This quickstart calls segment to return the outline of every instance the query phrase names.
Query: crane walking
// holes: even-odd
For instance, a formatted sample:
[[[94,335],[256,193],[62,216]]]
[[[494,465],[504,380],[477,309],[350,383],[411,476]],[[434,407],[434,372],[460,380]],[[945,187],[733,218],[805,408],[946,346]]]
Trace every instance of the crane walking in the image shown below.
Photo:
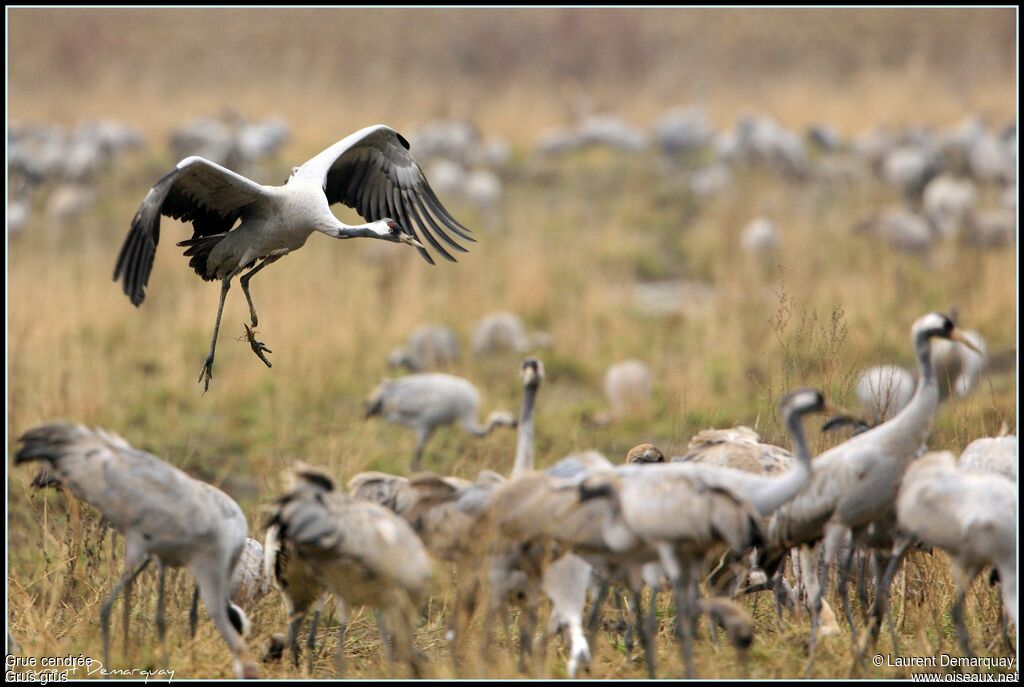
[[[21,436],[15,464],[42,460],[76,496],[97,508],[111,525],[125,536],[124,572],[101,609],[104,665],[109,666],[109,628],[111,608],[118,595],[124,590],[125,638],[127,642],[132,583],[153,559],[159,566],[156,628],[162,643],[166,629],[164,584],[167,567],[186,567],[190,571],[211,617],[230,648],[237,677],[259,677],[245,640],[248,623],[242,610],[230,602],[232,574],[246,546],[247,523],[238,503],[217,488],[195,479],[158,458],[134,448],[116,434],[69,423],[49,423],[32,428]]]
[[[498,426],[517,427],[517,418],[510,411],[493,411],[482,426],[478,420],[479,394],[474,385],[464,378],[442,373],[418,373],[381,381],[366,402],[366,418],[381,415],[390,422],[411,428],[416,432],[417,441],[411,465],[411,472],[418,472],[426,443],[437,427],[458,422],[465,431],[477,437],[486,437]]]

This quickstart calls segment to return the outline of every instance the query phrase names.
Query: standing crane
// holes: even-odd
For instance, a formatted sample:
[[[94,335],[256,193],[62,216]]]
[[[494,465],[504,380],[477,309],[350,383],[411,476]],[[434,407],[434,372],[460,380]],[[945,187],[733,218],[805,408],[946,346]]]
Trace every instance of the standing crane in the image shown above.
[[[510,590],[518,576],[497,566],[481,566],[479,562],[480,546],[476,534],[479,521],[493,495],[507,480],[491,470],[482,470],[474,482],[424,473],[408,478],[376,472],[359,473],[349,481],[348,488],[355,498],[374,501],[396,512],[412,524],[434,557],[455,563],[457,596],[449,626],[448,637],[455,656],[461,628],[474,603],[480,581],[475,569],[489,568],[486,572],[492,577],[492,590]],[[514,475],[533,468],[533,419],[537,395],[544,378],[544,365],[539,359],[530,357],[523,360],[519,368],[523,392],[522,408],[517,428],[517,446],[512,471]]]
[[[962,335],[950,318],[938,313],[929,313],[919,318],[912,326],[911,336],[919,367],[918,383],[913,398],[895,417],[825,452],[814,461],[809,484],[792,500],[774,514],[769,530],[770,552],[767,564],[780,560],[784,552],[796,546],[824,542],[820,583],[813,593],[810,650],[807,671],[812,669],[822,596],[827,592],[828,571],[844,535],[852,531],[853,540],[844,561],[840,561],[841,579],[851,563],[853,550],[867,539],[869,525],[891,522],[897,494],[904,471],[927,438],[940,401],[939,383],[931,359],[931,339],[938,338],[958,341],[973,349],[974,345]],[[883,596],[887,591],[879,588],[876,593]]]
[[[636,550],[653,552],[656,556],[640,555],[635,562],[639,564],[657,560],[671,581],[676,602],[681,655],[686,678],[694,676],[692,649],[694,629],[699,616],[698,587],[705,555],[724,546],[737,557],[762,542],[758,513],[750,504],[727,489],[703,483],[699,477],[678,475],[669,481],[657,465],[638,465],[586,476],[580,487],[580,496],[584,501],[594,498],[607,499],[611,507],[605,511],[602,527],[604,541],[612,551],[621,554]],[[652,647],[648,632],[640,634],[650,665]],[[642,614],[637,607],[638,629],[642,626]]]
[[[297,656],[296,632],[309,606],[327,589],[338,599],[341,619],[334,662],[339,676],[344,672],[344,640],[349,610],[352,605],[368,605],[378,610],[383,643],[387,644],[387,629],[394,633],[396,653],[420,677],[419,659],[411,640],[416,609],[412,603],[426,592],[432,578],[432,562],[423,544],[407,522],[391,511],[375,503],[357,500],[335,489],[334,481],[327,475],[309,466],[298,466],[294,473],[294,487],[274,503],[267,525],[265,549],[266,566],[286,602],[290,620],[289,641]]]
[[[477,437],[485,437],[498,427],[516,427],[515,415],[507,411],[493,411],[482,426],[478,421],[479,393],[469,380],[443,373],[417,373],[393,379],[383,379],[367,400],[366,418],[381,415],[390,422],[408,427],[415,431],[417,440],[411,466],[413,472],[418,472],[426,443],[437,427],[458,422],[465,431]]]
[[[790,431],[796,457],[782,448],[762,441],[755,431],[743,425],[724,430],[714,429],[704,430],[691,437],[686,454],[672,458],[672,463],[688,465],[716,483],[727,484],[758,507],[764,518],[770,517],[778,507],[791,500],[808,481],[811,473],[811,455],[800,421],[803,415],[818,412],[836,413],[845,411],[827,402],[820,391],[808,388],[796,390],[786,395],[780,403],[780,413],[785,427]],[[781,575],[775,581],[777,609],[780,613],[784,592],[794,597]],[[800,574],[800,587],[811,590],[817,582],[817,575]],[[835,616],[823,599],[823,616],[830,619]],[[831,620],[821,631],[834,631],[839,629]],[[766,583],[759,583],[747,591],[768,587]],[[749,562],[752,569],[756,562],[757,555],[752,555]],[[805,573],[808,566],[799,566],[800,573]],[[795,564],[800,553],[794,552]]]
[[[992,565],[998,572],[1004,611],[1015,627],[1017,623],[1017,490],[1015,484],[998,473],[968,471],[958,465],[955,457],[950,452],[929,453],[912,463],[906,471],[896,504],[899,529],[908,535],[897,547],[893,561],[897,561],[915,539],[927,545],[943,548],[951,557],[957,594],[952,613],[962,654],[973,657],[969,634],[964,623],[964,602],[971,583],[984,566]],[[889,578],[897,566],[891,563],[885,575]]]
[[[734,556],[747,551],[759,535],[759,521],[796,493],[809,477],[810,453],[803,439],[800,419],[805,413],[825,411],[829,406],[818,390],[800,389],[785,396],[780,407],[797,449],[798,461],[789,471],[769,477],[720,466],[695,463],[660,464],[664,455],[648,443],[630,450],[626,465],[615,467],[601,459],[582,461],[579,455],[569,456],[543,472],[527,472],[498,491],[491,508],[491,518],[505,539],[517,543],[522,550],[528,541],[550,539],[579,554],[590,565],[627,580],[635,607],[638,633],[647,658],[649,675],[654,675],[653,643],[641,606],[642,567],[659,560],[678,593],[700,576],[704,557],[686,549],[673,550],[675,536],[706,552],[726,539]],[[559,564],[533,574],[543,579],[544,590],[558,590],[563,597],[556,601],[553,621],[564,622],[571,636],[570,671],[589,657],[589,648],[577,625],[583,609],[572,604],[585,598],[571,580],[590,581],[578,564],[563,563],[564,555]],[[685,592],[693,603],[682,611],[687,627],[696,621],[696,588]],[[684,638],[682,649],[688,672],[693,670],[689,660],[691,639]],[[580,501],[574,493],[579,484],[587,497]],[[660,513],[662,530],[652,529]],[[717,510],[701,509],[710,502]],[[529,566],[520,560],[520,568],[529,571]],[[598,604],[605,593],[598,591]],[[753,518],[753,529],[746,518]]]
[[[247,523],[238,503],[217,488],[195,479],[158,458],[133,447],[117,434],[69,423],[49,423],[32,428],[19,438],[20,447],[15,456],[15,464],[41,460],[75,496],[94,506],[125,539],[124,571],[101,609],[104,665],[109,666],[109,617],[116,597],[124,590],[124,632],[127,645],[131,589],[136,578],[154,559],[159,567],[156,627],[162,644],[166,630],[164,590],[166,567],[186,567],[194,578],[208,612],[229,647],[237,677],[258,678],[256,666],[244,640],[248,623],[242,610],[230,602],[232,573],[246,546]]]
[[[447,232],[472,242],[471,233],[445,210],[409,151],[409,141],[385,125],[373,125],[353,133],[294,169],[283,186],[264,186],[202,157],[187,157],[149,190],[134,218],[115,265],[114,276],[134,306],[142,305],[159,240],[161,215],[193,223],[193,237],[178,243],[190,258],[189,265],[202,279],[221,281],[220,298],[211,345],[198,379],[206,391],[213,376],[213,363],[224,304],[232,280],[237,276],[249,307],[251,325],[245,328],[251,348],[269,368],[268,348],[253,337],[258,318],[249,289],[251,278],[266,266],[302,247],[314,231],[337,239],[370,238],[414,246],[429,264],[435,262],[418,239],[421,235],[444,259],[456,260],[434,235],[456,251],[467,252]],[[339,202],[356,210],[369,223],[350,226],[338,220],[329,208]]]

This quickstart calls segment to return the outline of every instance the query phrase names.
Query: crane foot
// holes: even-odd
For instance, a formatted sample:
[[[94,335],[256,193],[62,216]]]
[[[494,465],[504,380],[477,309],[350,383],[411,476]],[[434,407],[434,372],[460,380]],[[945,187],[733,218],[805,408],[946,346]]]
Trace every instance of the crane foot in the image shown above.
[[[272,350],[266,347],[264,343],[255,339],[255,331],[248,325],[243,323],[246,333],[246,338],[252,350],[269,369],[273,366],[264,353],[272,353]]]
[[[208,356],[204,362],[200,375],[197,381],[204,384],[204,394],[207,392],[213,377],[212,370],[214,359],[212,356]]]

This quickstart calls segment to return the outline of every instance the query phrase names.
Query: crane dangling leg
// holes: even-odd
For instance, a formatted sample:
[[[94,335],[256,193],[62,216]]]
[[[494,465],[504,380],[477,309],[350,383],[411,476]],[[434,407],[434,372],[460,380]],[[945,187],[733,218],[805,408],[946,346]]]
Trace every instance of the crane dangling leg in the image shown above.
[[[247,340],[253,351],[268,368],[272,367],[272,365],[265,355],[265,353],[272,353],[272,350],[267,347],[264,343],[255,339],[255,332],[248,325],[243,323],[245,330]]]
[[[223,279],[218,309],[210,349],[206,358],[200,375],[198,381],[204,384],[204,393],[208,390],[210,382],[212,379],[212,370],[222,314],[227,294],[230,288],[230,282],[237,272],[236,270]]]
[[[268,265],[278,260],[281,256],[270,256],[265,258],[261,262],[239,278],[239,283],[247,301],[250,312],[251,323],[252,329],[258,326],[258,318],[249,289],[249,282],[255,274]]]

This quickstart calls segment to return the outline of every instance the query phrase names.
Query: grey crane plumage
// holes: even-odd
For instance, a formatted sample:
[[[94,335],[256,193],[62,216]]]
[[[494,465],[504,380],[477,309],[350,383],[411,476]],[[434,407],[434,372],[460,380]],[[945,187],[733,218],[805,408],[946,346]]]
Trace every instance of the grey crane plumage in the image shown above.
[[[970,180],[943,174],[931,180],[925,188],[923,196],[923,210],[925,215],[942,237],[953,238],[959,234],[977,201],[977,192],[974,184]]]
[[[417,439],[411,468],[414,473],[419,469],[425,446],[431,435],[438,427],[456,422],[467,432],[478,437],[484,437],[499,426],[516,427],[516,417],[508,411],[493,411],[481,426],[478,419],[480,398],[476,388],[467,380],[456,376],[440,373],[419,373],[392,379],[383,379],[367,400],[366,417],[380,415],[390,422],[414,429]]]
[[[241,555],[238,562],[233,571],[230,582],[231,598],[240,604],[253,604],[269,592],[270,580],[265,574],[263,545],[257,540],[252,538],[247,538]]]
[[[157,632],[162,642],[165,630],[164,611],[164,580],[166,567],[186,567],[191,573],[211,617],[231,650],[235,672],[240,677],[257,677],[257,671],[242,634],[245,623],[244,614],[229,601],[231,576],[245,546],[247,530],[246,519],[236,502],[217,488],[195,479],[154,456],[134,448],[118,435],[69,423],[51,423],[35,427],[21,435],[15,464],[43,460],[55,475],[77,497],[97,508],[111,525],[125,536],[124,572],[102,608],[101,618],[104,640],[104,664],[109,666],[109,619],[114,599],[125,589],[125,615],[127,619],[132,582],[153,559],[160,566],[157,608]]]
[[[761,442],[758,434],[748,427],[740,426],[726,430],[703,430],[691,438],[687,453],[672,459],[672,463],[686,465],[714,483],[728,486],[756,506],[765,519],[769,518],[776,510],[796,496],[811,477],[811,453],[806,441],[801,421],[804,414],[841,411],[828,403],[820,391],[808,388],[791,391],[780,401],[780,414],[793,442],[795,456],[780,447]],[[800,575],[800,585],[813,590],[818,581],[815,575]],[[781,599],[784,585],[781,576],[775,580],[777,599]],[[831,609],[822,601],[822,617],[832,618]],[[822,631],[833,631],[833,626],[829,622]],[[794,562],[802,554],[794,551]],[[800,573],[805,572],[808,566],[800,566]],[[756,560],[756,555],[749,561],[752,567]]]
[[[455,261],[449,250],[466,252],[448,233],[473,242],[471,234],[444,209],[410,152],[408,142],[398,133],[383,124],[360,129],[296,168],[283,186],[264,186],[201,157],[187,157],[150,189],[135,216],[115,264],[114,281],[121,280],[124,292],[136,307],[143,302],[159,239],[161,215],[193,223],[193,237],[177,245],[186,247],[191,267],[205,280],[221,281],[220,302],[211,346],[199,379],[208,390],[223,306],[232,279],[237,276],[248,303],[252,328],[259,322],[249,290],[249,281],[263,268],[302,246],[314,231],[335,238],[372,238],[415,246],[425,260],[433,264],[432,257],[418,239],[423,238],[441,257]],[[369,223],[349,226],[336,218],[329,207],[338,202],[355,209]],[[269,365],[262,353],[267,350],[249,334],[250,346]]]
[[[450,622],[448,635],[453,647],[453,656],[458,650],[457,640],[480,582],[473,567],[486,568],[496,589],[511,590],[517,586],[511,581],[515,571],[502,569],[499,563],[479,565],[480,544],[478,537],[479,524],[495,494],[508,480],[491,470],[482,470],[474,482],[452,477],[441,477],[428,473],[421,473],[409,478],[377,472],[364,472],[352,477],[347,486],[355,498],[375,501],[396,512],[411,523],[435,558],[453,562],[456,569],[457,596]],[[517,447],[512,473],[517,474],[533,467],[533,416],[537,392],[544,377],[543,363],[537,358],[527,358],[520,364],[520,378],[524,389],[522,409],[517,428]]]
[[[569,454],[544,470],[548,476],[556,478],[573,478],[587,471],[595,469],[610,469],[614,466],[605,455],[596,450],[590,449]]]
[[[641,413],[649,404],[653,385],[651,369],[640,360],[630,359],[617,362],[608,368],[603,379],[603,390],[611,406],[611,416],[617,419],[633,414]]]
[[[801,419],[808,413],[829,412],[832,408],[818,389],[802,388],[788,393],[780,403],[780,413],[794,444],[795,457],[788,469],[775,471],[746,469],[729,466],[727,457],[732,453],[737,464],[743,465],[753,462],[759,466],[764,464],[766,454],[771,462],[779,461],[779,449],[770,445],[747,441],[736,441],[725,445],[704,444],[704,452],[717,454],[701,456],[699,451],[693,451],[668,465],[650,467],[651,474],[664,474],[667,480],[674,475],[696,475],[709,484],[726,488],[752,504],[763,517],[768,517],[795,497],[811,478],[811,452],[806,442]]]
[[[910,332],[919,367],[918,384],[912,399],[895,417],[825,452],[814,461],[810,481],[797,497],[775,512],[769,529],[770,559],[779,560],[784,552],[798,545],[814,544],[824,540],[821,583],[812,602],[811,654],[808,663],[808,672],[813,664],[813,652],[822,597],[826,593],[828,571],[843,535],[850,530],[854,533],[853,546],[859,545],[872,523],[890,521],[903,473],[925,442],[940,401],[939,383],[931,359],[931,341],[935,338],[951,339],[973,348],[973,344],[962,335],[951,319],[938,313],[929,313],[916,320]],[[886,590],[880,589],[877,594],[885,596]]]
[[[940,398],[944,400],[952,396],[967,397],[980,383],[987,361],[987,347],[983,337],[976,331],[968,330],[962,332],[964,338],[970,341],[973,347],[969,351],[951,341],[939,340],[933,345],[932,360],[939,383]]]
[[[972,472],[999,474],[1016,484],[1018,471],[1017,466],[1019,458],[1017,437],[1013,435],[1005,436],[979,438],[968,445],[961,454],[959,460],[959,468],[965,471]]]
[[[763,495],[765,514],[755,510],[743,497],[729,492],[729,485],[740,471],[711,465],[658,465],[665,457],[654,447],[647,444],[633,448],[627,457],[627,465],[615,468],[599,457],[584,461],[577,455],[569,456],[542,473],[527,473],[512,481],[496,495],[491,515],[506,538],[519,542],[548,537],[581,553],[580,561],[564,557],[543,573],[543,589],[563,593],[551,622],[564,622],[574,644],[570,659],[570,670],[574,670],[590,653],[580,631],[581,606],[575,603],[590,576],[585,565],[615,568],[618,573],[638,578],[641,565],[659,558],[666,570],[670,570],[675,585],[688,587],[698,571],[695,564],[718,539],[708,531],[716,530],[739,554],[759,539],[758,519],[775,507],[771,503],[794,495],[801,485],[800,471],[748,485],[754,498]],[[786,418],[825,409],[824,399],[813,389],[790,393],[783,408]],[[638,608],[637,628],[648,656],[649,671],[653,674],[650,638],[639,609],[638,586],[633,599]],[[573,498],[573,486],[582,483],[586,498],[581,502]],[[811,461],[804,444],[795,438],[800,453],[807,453],[802,463]],[[708,495],[715,508],[705,509],[702,494]],[[595,496],[615,495],[614,505]],[[685,657],[689,655],[689,639],[682,644]],[[695,590],[686,590],[686,594],[696,603]],[[706,467],[710,479],[703,481],[701,469]],[[669,534],[656,528],[682,528]],[[658,512],[645,517],[644,507]],[[810,466],[803,465],[804,483]],[[674,491],[672,498],[658,490]]]
[[[640,465],[633,464],[586,476],[580,487],[580,498],[608,500],[610,507],[604,513],[602,536],[611,551],[622,554],[632,551],[651,552],[635,558],[634,564],[642,564],[657,559],[671,581],[676,599],[682,659],[686,676],[693,677],[692,645],[694,625],[699,614],[697,589],[704,558],[710,552],[724,546],[734,555],[739,556],[762,543],[759,514],[750,503],[725,488],[704,482],[698,475],[677,474],[668,480],[666,471],[676,466]],[[652,670],[649,639],[641,635]]]
[[[410,336],[406,345],[395,349],[389,354],[388,363],[391,367],[403,366],[411,372],[420,372],[443,367],[458,360],[461,354],[458,338],[450,327],[438,324],[425,324],[414,330]]]
[[[667,155],[687,154],[702,150],[711,143],[714,133],[713,126],[705,110],[699,107],[677,107],[665,112],[652,126],[652,137],[660,149]]]
[[[894,416],[909,403],[914,393],[915,383],[913,375],[902,367],[891,365],[884,365],[870,368],[861,374],[856,383],[855,392],[863,413],[876,424]]]
[[[521,319],[515,314],[503,311],[489,314],[480,320],[475,327],[472,342],[472,351],[477,355],[509,351],[520,353],[526,353],[532,344]]]
[[[808,488],[777,514],[772,526],[773,538],[780,538],[792,544],[818,540],[823,536],[825,525],[834,520],[854,526],[868,523],[893,503],[902,472],[928,435],[939,400],[939,386],[931,360],[931,338],[946,338],[964,342],[963,337],[950,319],[938,313],[931,313],[918,319],[912,329],[912,339],[918,359],[919,377],[914,397],[894,418],[827,451],[814,461],[811,482]]]
[[[392,509],[412,524],[435,557],[456,563],[457,597],[449,627],[449,639],[454,642],[460,635],[471,600],[479,583],[474,572],[484,572],[490,585],[490,601],[488,613],[492,616],[511,599],[515,604],[527,600],[527,614],[533,616],[529,602],[537,599],[541,581],[520,569],[521,553],[513,547],[488,556],[482,566],[478,564],[480,549],[478,533],[496,495],[508,482],[492,471],[482,471],[474,483],[422,473],[409,478],[372,472],[361,473],[350,480],[348,486],[354,497],[374,500]],[[537,394],[544,377],[543,363],[537,358],[526,358],[520,366],[520,377],[523,387],[523,402],[517,430],[517,441],[512,480],[533,470],[534,463],[534,434],[533,419]],[[553,620],[558,625],[559,611],[569,602],[561,594],[566,588],[565,580],[559,577],[545,577],[544,583],[555,604]],[[570,625],[574,648],[570,663],[572,667],[582,654],[577,648],[582,637],[581,626],[578,620]],[[579,566],[563,566],[570,577],[579,573]],[[520,647],[523,652],[528,650],[527,630]],[[453,644],[453,653],[458,651],[457,644]],[[472,564],[482,570],[473,571]]]
[[[949,452],[927,454],[908,466],[896,504],[899,529],[927,545],[940,547],[950,555],[958,592],[952,613],[961,649],[965,655],[974,656],[963,617],[965,597],[971,583],[983,567],[991,565],[998,571],[1005,613],[1013,624],[1017,624],[1017,585],[1016,572],[1017,542],[1017,490],[1015,484],[998,474],[965,470]],[[907,539],[899,549],[901,554],[911,541]]]
[[[660,451],[650,444],[640,444],[627,454],[627,464],[614,469],[615,478],[621,485],[635,485],[629,505],[633,515],[621,517],[621,525],[634,536],[642,538],[657,553],[664,570],[669,571],[674,585],[692,585],[692,578],[700,574],[699,561],[685,547],[673,553],[672,538],[660,538],[656,518],[659,512],[664,518],[679,517],[668,513],[682,505],[669,503],[667,493],[678,493],[680,499],[689,494],[699,494],[707,490],[720,490],[734,499],[739,510],[750,509],[761,521],[794,497],[810,478],[811,455],[803,434],[802,419],[805,414],[828,411],[829,405],[820,391],[810,388],[793,390],[780,401],[780,412],[794,443],[796,458],[789,461],[786,470],[779,469],[781,448],[759,443],[756,433],[744,427],[723,431],[709,430],[698,434],[691,443],[690,451],[677,462],[662,465],[664,458]],[[652,498],[649,517],[641,516],[646,496]],[[644,624],[638,617],[638,629],[647,650]],[[697,519],[712,517],[707,511],[688,514]],[[760,535],[756,527],[746,534],[752,541]],[[690,613],[695,612],[696,597],[690,599]],[[746,553],[733,547],[733,554]],[[619,532],[623,542],[630,538]],[[666,503],[657,502],[660,494]],[[653,658],[648,656],[649,665],[653,666]],[[684,656],[688,650],[684,642]],[[692,534],[680,532],[680,536]]]
[[[759,434],[749,427],[740,425],[729,429],[714,429],[702,430],[690,438],[686,453],[672,458],[671,463],[684,463],[688,462],[719,466],[761,475],[774,475],[789,469],[793,464],[793,457],[788,451],[772,444],[761,442]]]
[[[345,626],[351,605],[369,605],[380,611],[390,631],[395,633],[395,649],[418,677],[420,668],[412,640],[414,601],[427,591],[432,579],[432,562],[422,542],[407,522],[391,511],[375,503],[355,499],[336,489],[330,477],[314,468],[299,465],[294,473],[294,487],[274,503],[267,523],[266,564],[285,599],[289,614],[291,642],[294,650],[296,628],[311,603],[327,589],[340,601],[341,626],[335,659],[339,674],[343,672]]]
[[[602,523],[610,504],[603,499],[578,500],[578,483],[592,472],[611,471],[614,465],[595,450],[568,455],[543,471],[526,471],[497,490],[489,504],[488,516],[504,547],[492,566],[491,578],[507,582],[498,591],[508,595],[507,589],[514,589],[530,604],[534,602],[538,591],[542,591],[553,601],[549,630],[560,629],[567,632],[570,644],[567,670],[570,677],[575,677],[576,671],[590,661],[590,650],[583,628],[582,615],[589,583],[595,569],[608,578],[614,573],[625,576],[619,566],[624,560],[609,549],[603,538]],[[550,553],[550,542],[556,542],[562,553],[550,566],[544,564]],[[628,553],[624,562],[631,562]]]
[[[569,669],[571,674],[589,658],[589,648],[582,634],[582,600],[593,566],[623,577],[640,578],[640,566],[658,557],[677,585],[689,585],[697,570],[698,558],[688,547],[710,547],[714,538],[705,536],[698,546],[692,540],[710,517],[733,541],[735,554],[743,552],[761,535],[757,521],[794,496],[810,475],[810,453],[803,439],[800,419],[805,413],[825,411],[827,404],[819,391],[803,388],[787,395],[780,406],[797,448],[797,465],[783,474],[767,477],[713,464],[687,463],[662,465],[665,456],[651,444],[642,444],[629,451],[626,465],[615,468],[600,456],[571,455],[541,473],[523,471],[496,495],[491,516],[508,539],[519,543],[548,537],[581,553],[582,557],[568,554],[542,573],[543,590],[555,594],[552,624],[561,623],[569,632],[571,643]],[[637,628],[647,655],[649,673],[655,672],[649,630],[640,610],[639,587],[632,583],[637,614]],[[598,498],[576,502],[571,486],[583,482],[586,494],[617,494],[617,506]],[[668,522],[686,521],[670,536],[653,530],[658,514]],[[724,509],[715,514],[701,509],[702,493],[720,494],[710,501]],[[657,514],[646,520],[641,513],[648,497]],[[747,515],[729,520],[729,503]],[[688,542],[676,551],[677,538]],[[690,651],[688,640],[683,643],[684,656]],[[624,492],[630,503],[621,505]],[[623,508],[630,508],[629,516],[623,516]],[[675,493],[674,499],[659,489]]]

